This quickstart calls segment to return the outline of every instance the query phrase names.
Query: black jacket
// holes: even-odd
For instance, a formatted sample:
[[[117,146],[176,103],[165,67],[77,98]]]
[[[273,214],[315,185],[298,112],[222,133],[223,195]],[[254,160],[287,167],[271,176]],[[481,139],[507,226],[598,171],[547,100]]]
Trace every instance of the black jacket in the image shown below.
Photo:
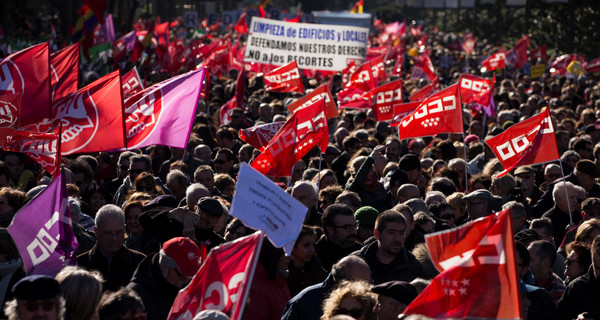
[[[113,257],[109,266],[108,259],[101,253],[96,244],[92,249],[82,254],[77,257],[77,265],[89,270],[96,270],[101,273],[105,281],[103,285],[103,291],[117,291],[120,287],[125,286],[129,283],[138,265],[146,256],[142,253],[129,249],[123,245],[119,251]]]
[[[378,284],[393,280],[410,282],[411,281],[418,277],[425,278],[425,273],[422,265],[413,255],[404,248],[402,250],[390,264],[384,264],[379,261],[376,254],[380,242],[374,241],[357,251],[352,253],[364,259],[369,266],[371,271],[371,277],[374,284]]]
[[[595,277],[592,265],[588,271],[588,274],[578,277],[568,285],[566,289],[558,303],[557,314],[558,312],[558,319],[575,319],[580,314],[587,311],[592,319],[600,319],[600,290],[600,280]]]
[[[335,284],[333,278],[330,273],[329,276],[321,283],[310,286],[301,291],[301,292],[288,301],[281,319],[284,320],[308,320],[312,319],[319,320],[323,314],[322,306],[323,302],[327,297]]]
[[[148,320],[163,320],[167,318],[172,305],[180,289],[171,284],[163,277],[159,263],[159,254],[157,253],[145,258],[139,265],[127,287],[137,293],[142,300],[147,314]]]
[[[339,246],[334,244],[323,234],[320,239],[315,243],[315,252],[322,266],[325,271],[330,272],[333,265],[337,262],[344,257],[361,248],[361,245],[356,243],[350,248],[343,248]]]

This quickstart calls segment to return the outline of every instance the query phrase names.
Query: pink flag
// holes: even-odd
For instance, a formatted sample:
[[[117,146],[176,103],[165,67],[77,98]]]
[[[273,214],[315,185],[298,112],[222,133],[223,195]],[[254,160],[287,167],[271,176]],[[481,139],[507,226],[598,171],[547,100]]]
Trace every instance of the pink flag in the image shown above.
[[[78,244],[73,232],[71,222],[71,214],[68,205],[66,187],[61,174],[37,196],[32,200],[17,213],[8,229],[19,251],[28,275],[39,274],[54,276],[63,268],[68,265],[76,265],[76,258],[75,254]]]
[[[156,144],[181,148],[186,148],[197,105],[205,72],[203,69],[183,74],[154,85],[131,97],[125,105],[125,119],[127,149],[135,149]]]
[[[263,239],[262,232],[257,232],[251,235],[229,242],[211,250],[206,260],[188,286],[180,291],[174,302],[169,315],[168,320],[191,319],[202,310],[215,309],[223,312],[230,316],[230,319],[237,320],[241,319],[246,302],[246,298],[249,291],[261,248]]]

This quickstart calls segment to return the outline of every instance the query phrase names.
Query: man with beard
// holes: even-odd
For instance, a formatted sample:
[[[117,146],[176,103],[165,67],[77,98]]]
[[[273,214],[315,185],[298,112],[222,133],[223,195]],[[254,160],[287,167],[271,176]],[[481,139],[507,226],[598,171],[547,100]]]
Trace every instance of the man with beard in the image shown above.
[[[378,284],[394,280],[410,282],[418,277],[424,277],[424,271],[421,264],[404,246],[406,227],[406,221],[403,215],[399,212],[393,209],[382,212],[377,218],[375,224],[374,236],[376,240],[364,245],[362,249],[354,253],[364,259],[371,269],[371,276],[374,284]]]
[[[322,222],[324,233],[315,245],[315,252],[325,270],[329,272],[334,264],[342,258],[359,249],[361,246],[355,242],[357,234],[357,223],[355,219],[353,211],[345,204],[338,203],[330,206],[325,210],[322,216]]]

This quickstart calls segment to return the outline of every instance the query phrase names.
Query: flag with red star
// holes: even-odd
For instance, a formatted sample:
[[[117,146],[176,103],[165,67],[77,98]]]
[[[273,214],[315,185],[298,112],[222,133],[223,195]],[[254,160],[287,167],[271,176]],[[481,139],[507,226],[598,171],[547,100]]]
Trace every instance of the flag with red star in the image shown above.
[[[460,227],[426,236],[427,245],[434,265],[441,272],[405,310],[403,315],[418,314],[437,319],[521,319],[521,312],[519,282],[517,274],[510,209],[474,221]]]

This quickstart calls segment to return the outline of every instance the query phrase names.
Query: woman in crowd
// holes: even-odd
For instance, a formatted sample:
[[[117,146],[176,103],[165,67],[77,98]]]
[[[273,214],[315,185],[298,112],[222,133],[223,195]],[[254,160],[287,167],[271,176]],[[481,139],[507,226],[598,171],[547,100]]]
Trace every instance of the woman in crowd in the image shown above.
[[[327,273],[322,267],[320,262],[315,254],[314,244],[317,240],[317,233],[314,227],[303,225],[300,233],[295,244],[291,254],[292,257],[289,266],[289,275],[287,281],[291,296],[294,296],[305,288],[311,285],[322,282],[326,278]]]
[[[129,201],[124,205],[123,210],[126,222],[126,234],[125,245],[129,248],[143,253],[147,255],[150,255],[159,251],[160,249],[160,245],[157,239],[145,232],[139,221],[139,217],[143,212],[143,206],[146,202],[136,201]]]
[[[0,227],[5,228],[9,226],[16,212],[25,204],[26,198],[26,194],[22,191],[17,190],[9,187],[2,187],[0,190]]]
[[[98,272],[85,270],[77,267],[67,266],[56,275],[56,280],[59,281],[61,294],[65,301],[65,320],[93,320],[98,319],[98,307],[102,294],[102,277]]]
[[[591,264],[591,255],[589,247],[582,243],[578,242],[573,242],[567,246],[567,250],[568,254],[565,263],[565,268],[564,273],[566,278],[565,283],[566,285],[571,282],[578,277],[587,273],[588,269]]]
[[[137,192],[144,192],[148,194],[153,197],[164,194],[163,190],[158,186],[157,186],[154,178],[151,174],[146,172],[143,172],[137,176],[133,184],[133,188],[131,189],[129,194],[131,195]]]
[[[351,281],[343,281],[337,288],[333,290],[327,299],[323,302],[323,315],[320,320],[328,320],[337,315],[347,315],[357,320],[373,320],[377,319],[373,309],[377,301],[376,295],[370,291],[370,286],[367,282]]]

